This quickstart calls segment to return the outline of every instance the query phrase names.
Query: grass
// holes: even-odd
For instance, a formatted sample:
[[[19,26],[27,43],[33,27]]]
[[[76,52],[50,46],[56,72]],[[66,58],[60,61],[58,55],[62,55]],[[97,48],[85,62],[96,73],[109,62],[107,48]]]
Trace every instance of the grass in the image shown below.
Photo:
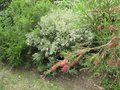
[[[65,88],[61,87],[60,86],[55,84],[56,83],[52,83],[46,80],[41,79],[41,78],[36,75],[35,74],[35,73],[28,71],[17,71],[19,70],[12,71],[7,67],[5,67],[1,65],[0,66],[0,90],[66,90]]]

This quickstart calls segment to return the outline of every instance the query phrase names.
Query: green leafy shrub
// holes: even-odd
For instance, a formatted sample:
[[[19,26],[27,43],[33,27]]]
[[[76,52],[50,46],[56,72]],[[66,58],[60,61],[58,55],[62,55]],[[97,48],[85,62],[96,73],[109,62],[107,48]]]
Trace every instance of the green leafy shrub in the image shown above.
[[[82,43],[86,43],[86,45],[87,45],[91,44],[94,37],[93,33],[91,32],[91,28],[82,27],[81,29],[79,26],[79,15],[78,15],[71,10],[61,10],[57,9],[59,10],[54,10],[50,12],[46,15],[42,17],[41,18],[40,22],[38,24],[36,30],[26,35],[27,39],[26,44],[27,42],[27,45],[35,47],[38,49],[38,53],[37,51],[33,56],[36,63],[44,62],[45,59],[52,56],[55,57],[55,56],[60,54],[61,51],[66,50],[70,50],[71,46],[73,46],[77,43],[81,44]],[[41,67],[41,64],[37,66]],[[43,65],[45,64],[41,63],[43,64]]]
[[[26,61],[25,59],[30,59],[29,57],[25,58],[24,56],[23,58],[23,52],[26,56],[28,55],[29,47],[26,46],[25,39],[25,35],[28,31],[29,32],[34,29],[41,16],[45,14],[48,10],[49,12],[50,7],[52,7],[52,3],[48,0],[37,1],[35,2],[28,0],[13,0],[8,8],[4,11],[2,13],[0,17],[0,43],[1,41],[0,46],[1,51],[0,54],[0,59],[7,62],[8,63],[14,66],[16,66],[24,64],[27,62],[28,63],[31,61],[29,60]]]
[[[102,41],[101,45],[102,44],[104,44],[110,41],[111,39],[112,41],[112,43],[106,47],[105,51],[109,53],[109,55],[114,57],[115,59],[115,57],[117,58],[116,59],[120,57],[120,54],[119,53],[113,54],[110,53],[117,52],[119,52],[120,47],[119,46],[120,31],[119,28],[120,30],[119,24],[120,24],[118,20],[119,20],[119,14],[120,16],[119,12],[118,12],[116,7],[118,7],[119,3],[119,1],[115,0],[113,3],[112,1],[110,2],[109,0],[108,1],[100,2],[105,4],[103,4],[104,8],[100,8],[100,5],[97,10],[101,10],[99,11],[101,12],[93,13],[94,16],[94,14],[98,14],[95,18],[96,20],[99,16],[99,21],[97,22],[95,22],[96,32],[95,31],[96,35],[100,35],[101,33],[101,36],[97,38],[100,42]],[[117,44],[118,42],[118,45],[111,45],[113,44]],[[111,7],[111,11],[110,9]],[[116,56],[118,57],[115,56],[118,55]]]
[[[45,15],[46,12],[49,11],[50,7],[52,7],[52,4],[48,1],[44,1],[44,0],[36,2],[36,3],[31,2],[33,1],[29,1],[25,0],[27,1],[21,0],[14,0],[9,7],[5,12],[4,18],[5,22],[4,20],[3,23],[4,25],[8,24],[10,26],[16,26],[16,27],[24,32],[27,32],[33,29],[35,26],[38,20],[39,20],[42,15]]]
[[[55,5],[59,8],[66,9],[71,9],[76,6],[76,2],[77,4],[83,2],[80,0],[53,0]],[[85,2],[85,1],[84,0],[84,2]]]
[[[15,32],[13,28],[13,31],[9,31],[9,30],[2,31],[1,35],[2,35],[0,38],[1,42],[0,46],[1,50],[0,54],[1,56],[1,60],[10,64],[10,65],[17,66],[23,63],[22,59],[24,58],[21,57],[21,53],[22,51],[25,47],[25,41],[24,43],[25,39],[25,38],[23,34],[22,33],[22,32],[15,30]]]
[[[94,48],[97,47],[97,51],[96,49],[91,52],[93,53],[89,53],[86,57],[85,55],[86,61],[84,64],[84,66],[88,66],[86,67],[95,73],[98,74],[102,76],[101,78],[103,78],[109,81],[111,83],[107,83],[110,84],[105,86],[106,90],[120,90],[117,88],[120,88],[119,83],[120,85],[120,67],[119,63],[120,55],[120,35],[119,18],[120,12],[119,14],[119,9],[118,9],[120,1],[116,0],[104,0],[106,1],[98,0],[93,1],[95,2],[90,1],[87,3],[88,7],[86,11],[83,12],[83,23],[91,25],[93,28],[94,26],[93,32],[95,35],[95,39],[93,43],[95,45],[91,46]],[[104,84],[104,81],[101,82]],[[79,7],[80,9],[80,6]],[[115,87],[112,87],[113,86]]]
[[[10,4],[11,0],[0,0],[0,11],[3,10]]]

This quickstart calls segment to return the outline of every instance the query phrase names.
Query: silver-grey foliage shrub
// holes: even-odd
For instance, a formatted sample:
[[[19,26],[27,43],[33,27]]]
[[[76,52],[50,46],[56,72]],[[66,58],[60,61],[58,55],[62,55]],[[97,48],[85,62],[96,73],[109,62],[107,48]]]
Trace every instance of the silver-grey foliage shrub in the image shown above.
[[[86,43],[88,46],[91,43],[94,37],[93,33],[92,33],[90,28],[86,27],[82,28],[79,27],[80,22],[79,15],[78,15],[74,12],[71,10],[52,10],[52,11],[47,14],[48,15],[43,16],[37,26],[36,30],[26,35],[27,39],[26,41],[27,45],[37,47],[37,48],[39,52],[37,52],[33,55],[35,60],[39,61],[41,58],[41,53],[45,55],[42,55],[46,57],[53,55],[55,56],[55,55],[64,50],[69,49],[71,49],[69,48],[77,43]]]

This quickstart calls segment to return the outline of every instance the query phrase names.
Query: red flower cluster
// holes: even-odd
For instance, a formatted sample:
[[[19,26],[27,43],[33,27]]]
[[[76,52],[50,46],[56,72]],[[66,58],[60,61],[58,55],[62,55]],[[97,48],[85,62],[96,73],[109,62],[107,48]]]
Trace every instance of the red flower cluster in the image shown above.
[[[58,62],[57,61],[56,65],[61,67],[65,66],[68,62],[68,60],[66,59],[63,60]]]
[[[109,65],[113,65],[113,60],[111,59],[107,61],[108,66]]]
[[[66,72],[68,70],[68,66],[66,65],[61,68],[61,72]]]
[[[55,71],[57,68],[55,65],[50,68],[52,71]]]
[[[52,71],[57,71],[55,70],[59,67],[61,67],[61,72],[66,72],[68,70],[68,66],[67,63],[68,65],[68,60],[66,59],[63,60],[58,62],[50,68]]]

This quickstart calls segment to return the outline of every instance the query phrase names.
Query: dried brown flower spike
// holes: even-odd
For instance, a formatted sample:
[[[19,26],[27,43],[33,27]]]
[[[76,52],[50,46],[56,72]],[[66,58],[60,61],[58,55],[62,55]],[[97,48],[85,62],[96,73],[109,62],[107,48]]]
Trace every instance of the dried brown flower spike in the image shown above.
[[[113,32],[117,31],[117,28],[115,26],[111,25],[109,26],[109,30]]]
[[[117,62],[117,66],[120,66],[120,59],[118,59]]]

